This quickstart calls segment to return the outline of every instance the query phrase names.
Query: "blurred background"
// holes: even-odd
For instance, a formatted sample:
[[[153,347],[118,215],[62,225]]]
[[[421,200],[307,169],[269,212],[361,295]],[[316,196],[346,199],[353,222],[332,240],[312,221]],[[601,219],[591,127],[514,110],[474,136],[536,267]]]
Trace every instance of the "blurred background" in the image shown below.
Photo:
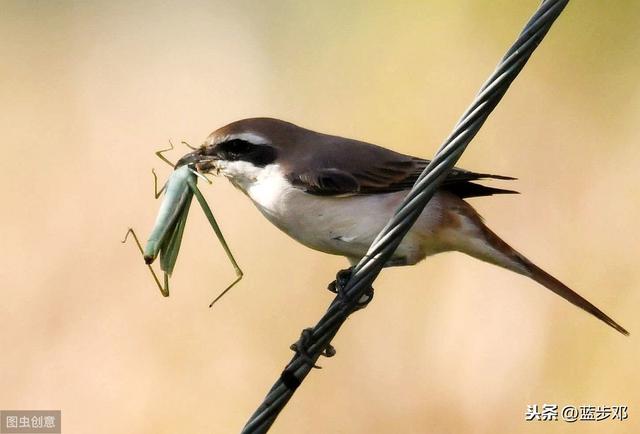
[[[364,140],[423,157],[430,158],[539,3],[535,1],[233,1],[0,1],[1,197],[1,253],[0,409],[62,409],[63,433],[238,433],[291,356],[289,345],[323,313],[333,296],[323,288],[347,261],[305,249],[269,224],[243,195],[222,178],[202,187],[246,276],[213,310],[207,304],[235,275],[201,211],[194,204],[174,274],[171,297],[162,299],[134,245],[119,243],[130,225],[146,240],[160,202],[153,199],[152,166],[165,179],[171,169],[153,155],[171,139],[199,145],[212,130],[243,117],[266,116],[281,118],[311,129]],[[504,185],[523,194],[471,200],[493,229],[523,253],[603,309],[633,333],[628,339],[527,279],[453,252],[434,257],[415,267],[385,270],[376,283],[376,299],[367,309],[354,315],[335,339],[337,355],[311,374],[273,427],[275,433],[635,433],[640,431],[639,253],[640,107],[640,3],[585,0],[571,3],[458,164],[468,169],[515,176],[520,180]],[[594,422],[524,422],[527,404],[629,405],[629,420]],[[182,147],[168,155],[174,161],[189,150]]]

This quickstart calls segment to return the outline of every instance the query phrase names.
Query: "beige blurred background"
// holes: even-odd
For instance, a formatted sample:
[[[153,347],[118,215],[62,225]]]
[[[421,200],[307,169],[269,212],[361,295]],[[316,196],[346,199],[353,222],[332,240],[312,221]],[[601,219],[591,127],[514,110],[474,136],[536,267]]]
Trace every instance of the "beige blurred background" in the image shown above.
[[[213,130],[233,120],[254,116],[276,116],[312,129],[365,140],[424,157],[431,156],[534,9],[537,1],[361,1],[345,2],[237,1],[232,2],[0,1],[1,196],[1,257],[0,409],[62,409],[64,433],[238,433],[292,354],[288,348],[302,328],[314,324],[332,298],[324,288],[346,261],[306,249],[276,230],[224,178],[202,187],[247,277],[213,309],[206,308],[213,296],[233,278],[233,272],[199,208],[192,209],[168,300],[161,297],[134,246],[119,243],[127,227],[134,226],[144,238],[149,233],[159,204],[152,196],[152,166],[165,178],[171,170],[152,154],[170,139],[198,144]],[[640,103],[640,2],[573,1],[461,160],[462,168],[520,177],[511,185],[523,194],[472,200],[492,228],[529,257],[601,307],[633,333],[627,339],[527,279],[455,253],[441,255],[412,268],[385,270],[376,283],[376,301],[349,321],[334,342],[338,355],[309,377],[272,428],[275,433],[635,433],[640,431],[639,231]],[[628,405],[630,418],[623,422],[523,422],[526,405]],[[176,161],[185,147],[170,155]]]

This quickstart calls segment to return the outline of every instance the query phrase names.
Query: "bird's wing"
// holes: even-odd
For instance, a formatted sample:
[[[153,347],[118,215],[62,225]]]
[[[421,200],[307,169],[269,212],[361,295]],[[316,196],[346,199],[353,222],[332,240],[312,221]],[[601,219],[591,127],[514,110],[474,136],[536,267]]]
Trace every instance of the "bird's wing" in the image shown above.
[[[330,196],[364,194],[380,194],[410,189],[430,161],[402,154],[368,143],[331,136],[331,140],[321,144],[314,149],[313,157],[301,155],[297,158],[304,163],[297,166],[297,170],[289,170],[286,174],[291,184],[311,194]],[[489,178],[511,180],[516,178],[490,174],[473,172],[458,168],[453,168],[446,177],[441,187],[463,198],[517,192],[475,184],[471,181]]]

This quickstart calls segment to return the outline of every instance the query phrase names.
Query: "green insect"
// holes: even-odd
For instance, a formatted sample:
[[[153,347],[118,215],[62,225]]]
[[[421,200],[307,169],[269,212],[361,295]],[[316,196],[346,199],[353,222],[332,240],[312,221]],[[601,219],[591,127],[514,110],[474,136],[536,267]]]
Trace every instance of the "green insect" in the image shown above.
[[[161,154],[174,149],[170,141],[171,148],[158,151],[156,155],[175,169],[161,190],[157,191],[157,177],[153,169],[155,196],[156,200],[164,190],[164,196],[152,231],[144,250],[134,230],[129,228],[122,243],[126,242],[131,233],[157,285],[163,296],[169,296],[169,278],[172,274],[179,251],[191,202],[194,195],[198,201],[231,263],[235,269],[236,279],[221,292],[211,303],[210,307],[215,303],[243,278],[243,273],[230,250],[208,204],[197,186],[198,176],[210,183],[212,182],[194,168],[194,163],[186,163],[177,167]],[[160,255],[160,268],[164,275],[164,284],[161,283],[151,265]]]

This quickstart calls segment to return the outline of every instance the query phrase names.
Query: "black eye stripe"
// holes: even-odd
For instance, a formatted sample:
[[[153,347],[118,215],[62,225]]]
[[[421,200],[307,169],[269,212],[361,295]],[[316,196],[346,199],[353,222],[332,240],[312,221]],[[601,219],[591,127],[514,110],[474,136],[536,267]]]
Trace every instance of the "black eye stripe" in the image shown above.
[[[220,157],[230,161],[245,161],[253,163],[255,166],[262,167],[272,163],[276,158],[276,151],[274,147],[266,144],[254,144],[248,141],[240,139],[231,139],[219,144],[218,147]]]
[[[220,144],[220,148],[225,152],[229,152],[239,154],[245,153],[250,151],[253,146],[257,146],[245,140],[237,139],[233,139],[227,141]]]

